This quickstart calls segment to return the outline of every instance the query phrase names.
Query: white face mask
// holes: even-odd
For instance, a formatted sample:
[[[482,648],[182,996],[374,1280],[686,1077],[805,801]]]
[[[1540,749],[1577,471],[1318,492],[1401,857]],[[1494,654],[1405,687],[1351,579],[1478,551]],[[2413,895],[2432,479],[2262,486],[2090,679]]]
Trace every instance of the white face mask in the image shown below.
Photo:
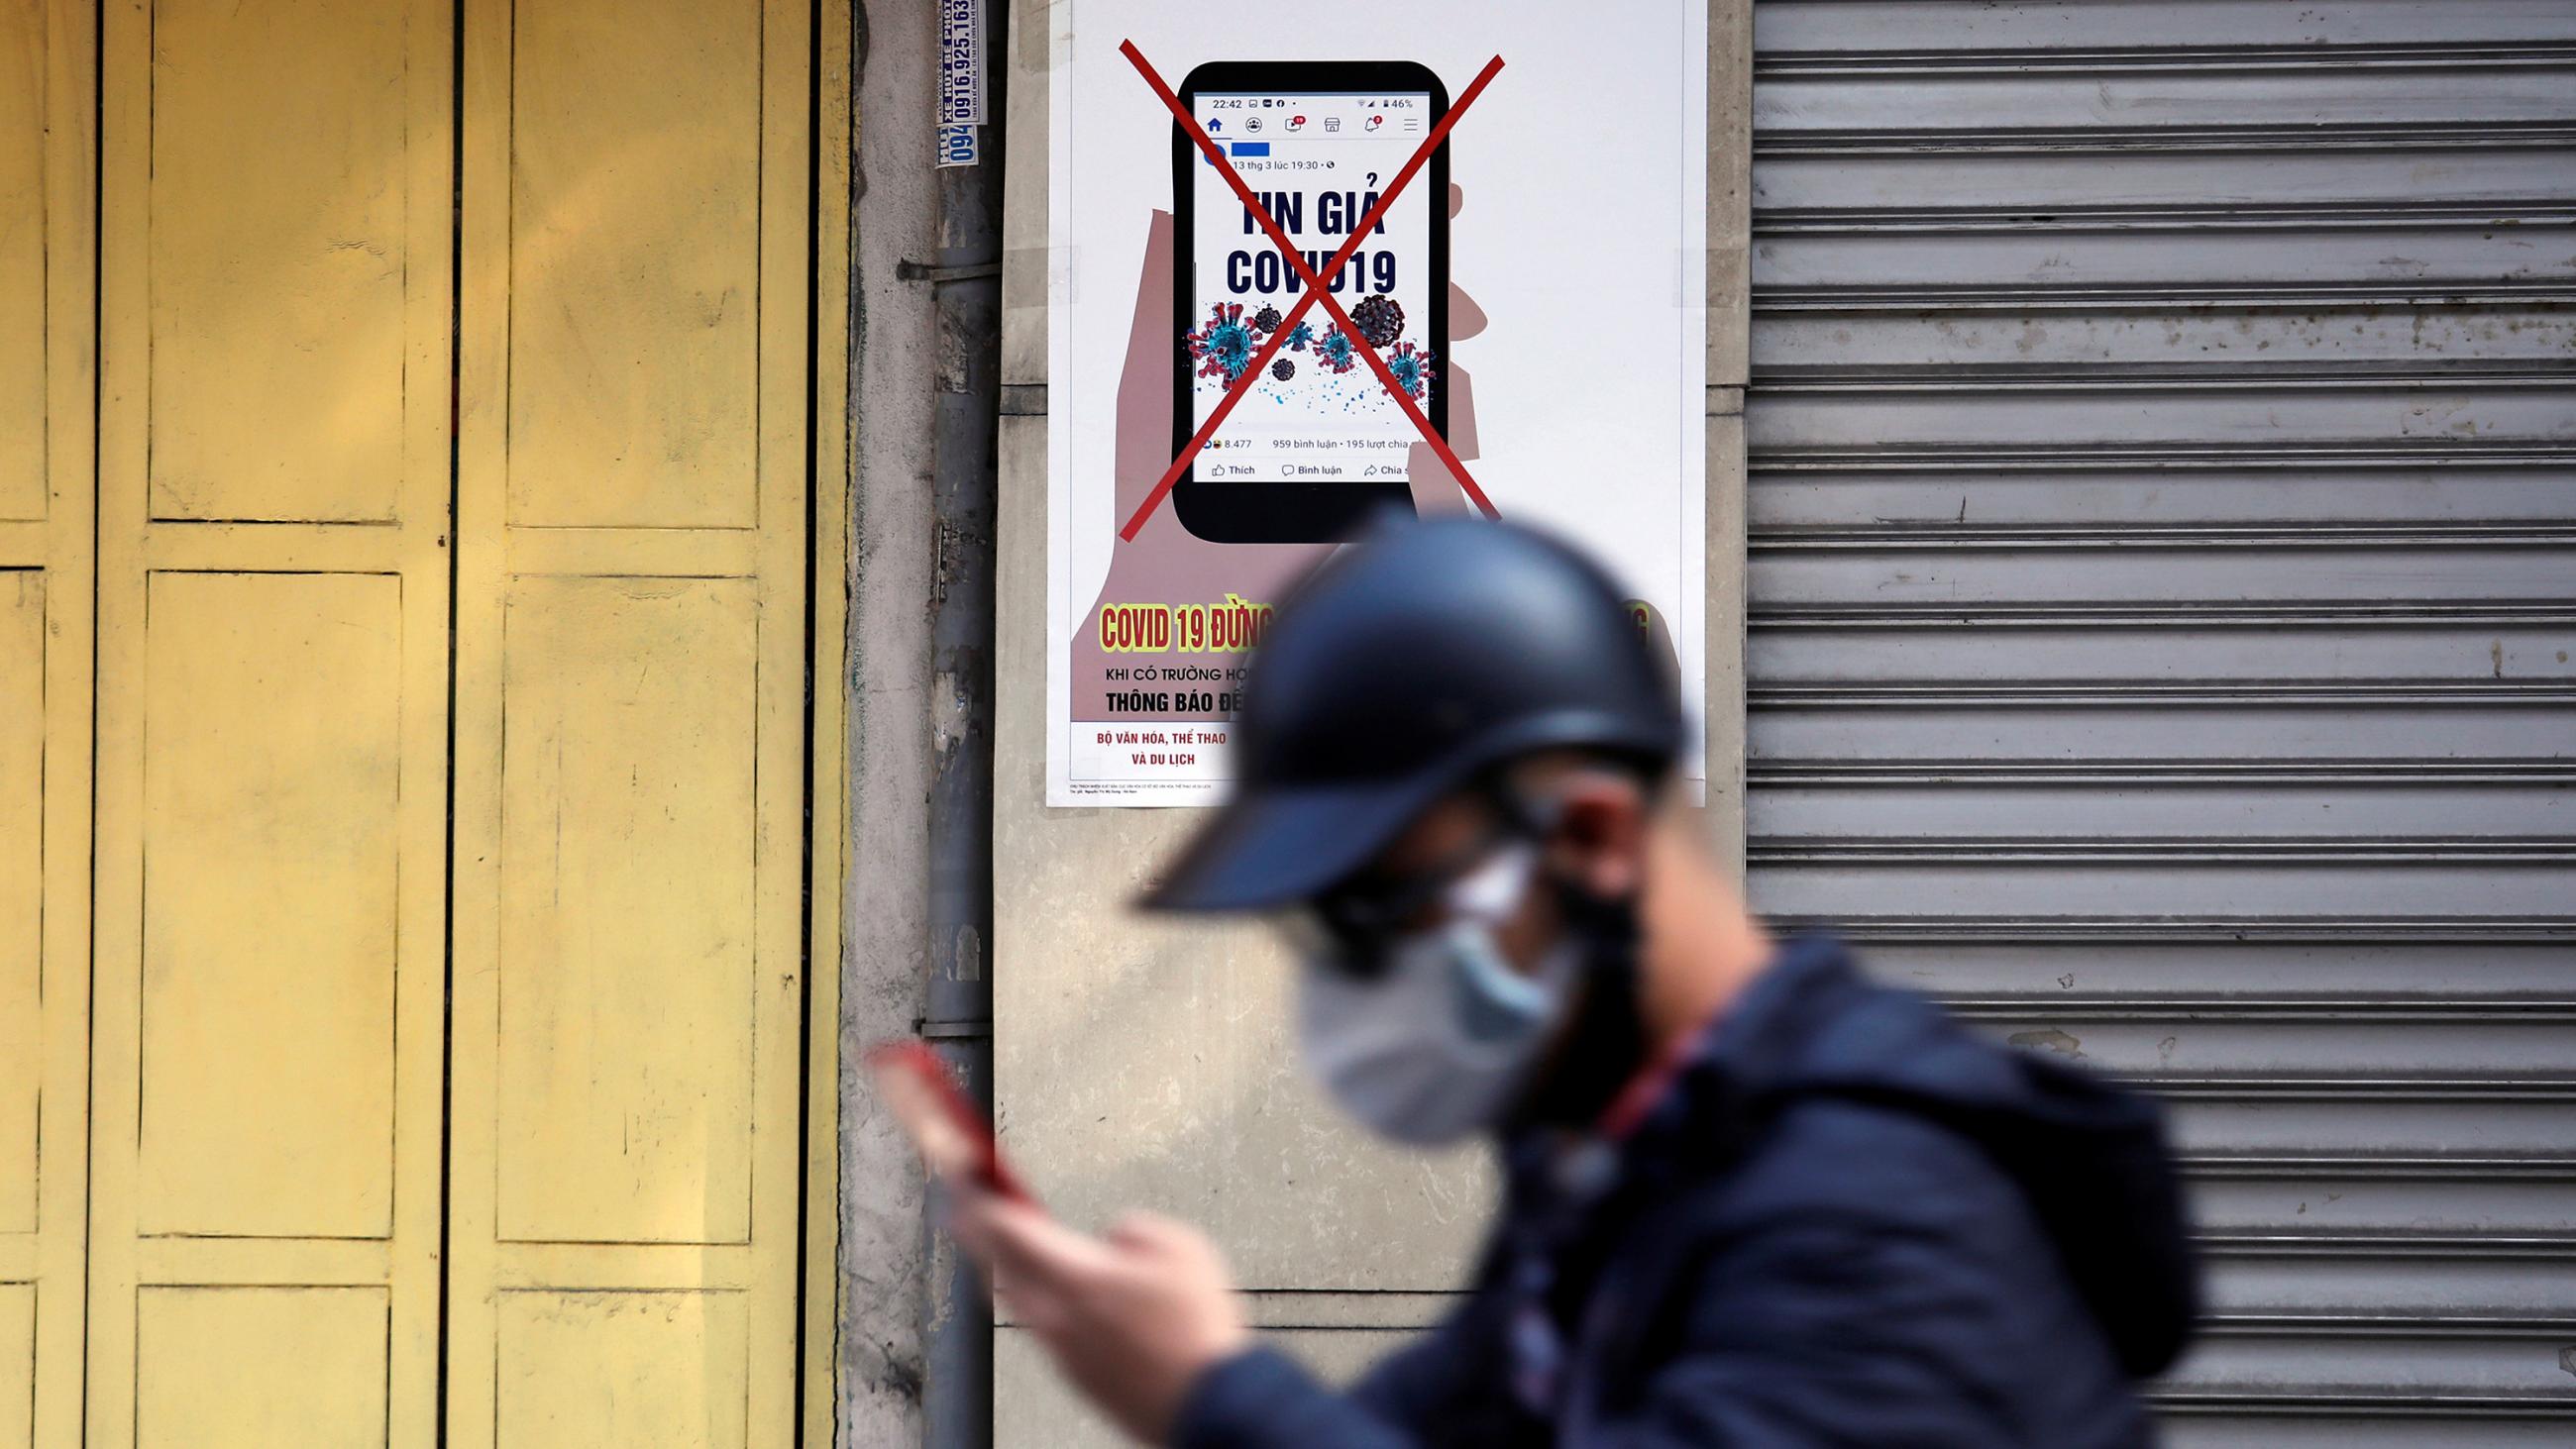
[[[1496,1124],[1515,1101],[1564,1012],[1583,953],[1571,939],[1557,947],[1528,975],[1515,970],[1500,950],[1495,931],[1513,915],[1537,870],[1536,848],[1515,842],[1449,887],[1444,923],[1390,942],[1381,974],[1362,979],[1331,958],[1312,957],[1301,964],[1300,1049],[1306,1067],[1346,1111],[1386,1137],[1422,1146],[1449,1143]]]

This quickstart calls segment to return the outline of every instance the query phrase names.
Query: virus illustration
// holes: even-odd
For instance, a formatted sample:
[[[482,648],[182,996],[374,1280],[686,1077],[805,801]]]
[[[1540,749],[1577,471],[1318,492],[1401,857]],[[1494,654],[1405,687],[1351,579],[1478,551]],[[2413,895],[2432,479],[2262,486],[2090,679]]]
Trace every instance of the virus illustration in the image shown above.
[[[1296,371],[1295,363],[1288,358],[1279,357],[1270,365],[1269,372],[1272,377],[1283,382],[1293,377]]]
[[[1404,330],[1405,312],[1401,305],[1385,294],[1374,294],[1352,307],[1350,320],[1362,338],[1374,347],[1382,349],[1394,343]]]
[[[1209,318],[1200,328],[1188,334],[1185,339],[1192,357],[1199,361],[1198,376],[1223,378],[1229,384],[1239,377],[1250,364],[1255,345],[1253,330],[1243,322],[1241,304],[1212,304]]]
[[[1275,306],[1265,305],[1251,318],[1251,325],[1257,332],[1266,333],[1277,329],[1283,319],[1281,314]]]
[[[1311,324],[1302,321],[1287,334],[1286,344],[1290,349],[1302,351],[1315,341],[1316,335]]]
[[[1435,376],[1432,354],[1419,350],[1410,342],[1398,343],[1386,359],[1389,371],[1406,394],[1415,399],[1422,399]]]
[[[1340,330],[1334,329],[1326,332],[1313,346],[1320,365],[1337,374],[1350,372],[1358,363],[1357,350],[1351,338]]]

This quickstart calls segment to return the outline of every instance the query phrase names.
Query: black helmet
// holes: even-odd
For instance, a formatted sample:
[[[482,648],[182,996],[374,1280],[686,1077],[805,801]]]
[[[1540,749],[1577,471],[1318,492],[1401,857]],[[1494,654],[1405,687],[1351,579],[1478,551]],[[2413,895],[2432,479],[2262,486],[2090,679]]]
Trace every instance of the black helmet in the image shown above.
[[[1240,910],[1284,904],[1314,896],[1368,863],[1428,806],[1501,764],[1539,750],[1574,746],[1630,758],[1658,774],[1677,754],[1685,730],[1673,680],[1615,585],[1601,569],[1561,541],[1526,528],[1464,517],[1383,525],[1325,563],[1282,606],[1261,640],[1234,725],[1234,795],[1186,848],[1146,905],[1173,910]]]

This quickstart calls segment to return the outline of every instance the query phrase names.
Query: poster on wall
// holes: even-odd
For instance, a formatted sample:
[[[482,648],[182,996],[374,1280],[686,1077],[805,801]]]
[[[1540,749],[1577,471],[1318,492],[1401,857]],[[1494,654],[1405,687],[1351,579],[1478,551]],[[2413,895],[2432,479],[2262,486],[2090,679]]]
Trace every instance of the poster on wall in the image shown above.
[[[1228,780],[1228,719],[1271,610],[1302,575],[1375,516],[1462,513],[1524,521],[1569,536],[1618,574],[1640,627],[1671,653],[1686,700],[1704,691],[1705,7],[1696,0],[1610,0],[1571,25],[1560,6],[1324,0],[1290,9],[1153,0],[1060,0],[1051,15],[1048,327],[1049,805],[1181,805],[1213,802]],[[1704,777],[1696,743],[1684,771]]]

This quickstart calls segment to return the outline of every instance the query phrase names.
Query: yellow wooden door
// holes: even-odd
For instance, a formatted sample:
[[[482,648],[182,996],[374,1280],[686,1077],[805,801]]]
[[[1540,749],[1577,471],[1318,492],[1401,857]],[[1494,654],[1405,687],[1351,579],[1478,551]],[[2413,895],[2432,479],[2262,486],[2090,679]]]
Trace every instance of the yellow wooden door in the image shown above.
[[[94,1446],[431,1444],[438,1352],[447,761],[451,111],[449,8],[429,0],[277,0],[240,4],[115,2],[101,27],[97,750],[87,1442]]]
[[[796,1436],[805,1110],[828,1148],[830,1091],[803,1074],[806,984],[808,862],[838,855],[806,834],[812,426],[811,9],[767,0],[55,0],[0,0],[0,1446],[782,1446]]]
[[[0,1449],[76,1444],[81,1424],[87,1135],[92,593],[92,256],[95,20],[81,0],[0,0]]]
[[[451,1443],[581,1449],[786,1445],[793,1441],[797,1298],[807,530],[809,8],[779,0],[466,0],[457,529],[455,899],[448,1419]]]

